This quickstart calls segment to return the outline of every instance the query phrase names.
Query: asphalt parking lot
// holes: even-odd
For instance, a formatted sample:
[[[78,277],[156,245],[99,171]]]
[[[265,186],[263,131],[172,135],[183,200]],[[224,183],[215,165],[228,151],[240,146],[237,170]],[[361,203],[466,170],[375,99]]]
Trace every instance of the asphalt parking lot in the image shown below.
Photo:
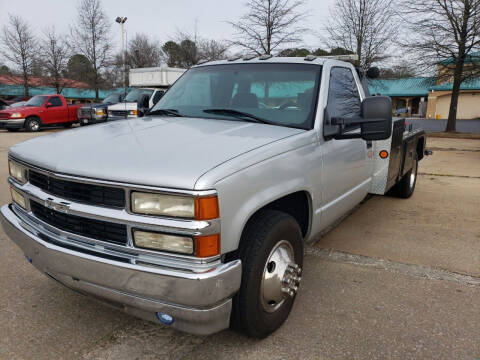
[[[201,337],[184,334],[162,326],[142,321],[66,289],[38,272],[27,262],[19,249],[0,232],[0,359],[70,359],[75,358],[98,359],[348,359],[480,359],[480,140],[428,138],[428,147],[434,150],[434,155],[420,162],[416,192],[410,200],[376,196],[367,200],[332,230],[306,249],[304,277],[298,297],[289,319],[279,331],[263,341],[252,340],[229,330],[211,336]],[[42,136],[52,131],[35,134],[0,131],[0,204],[8,203],[10,196],[7,185],[7,150],[9,146],[34,136]]]

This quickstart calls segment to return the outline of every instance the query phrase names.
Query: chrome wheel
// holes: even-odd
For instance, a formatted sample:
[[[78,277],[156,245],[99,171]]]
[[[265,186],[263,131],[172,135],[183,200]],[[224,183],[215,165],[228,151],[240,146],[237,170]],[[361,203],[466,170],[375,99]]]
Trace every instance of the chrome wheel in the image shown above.
[[[410,174],[409,185],[411,189],[413,189],[415,182],[417,172],[418,162],[416,161],[414,161],[414,165],[413,166]]]
[[[40,124],[38,120],[34,119],[29,119],[27,125],[29,131],[34,132],[38,131],[40,127]]]
[[[268,257],[264,268],[260,291],[261,298],[263,307],[266,312],[272,313],[279,309],[283,303],[289,296],[292,297],[296,294],[301,277],[301,268],[295,263],[293,246],[287,240],[280,240],[271,251]]]

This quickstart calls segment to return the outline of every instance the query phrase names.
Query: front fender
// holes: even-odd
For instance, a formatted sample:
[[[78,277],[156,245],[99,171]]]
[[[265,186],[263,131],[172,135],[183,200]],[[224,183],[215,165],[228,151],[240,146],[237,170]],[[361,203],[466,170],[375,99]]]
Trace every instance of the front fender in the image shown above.
[[[222,253],[237,250],[244,227],[253,214],[268,204],[284,196],[300,191],[306,191],[310,199],[310,215],[311,223],[309,227],[311,229],[317,220],[313,215],[316,204],[321,202],[320,178],[321,158],[318,154],[316,144],[310,144],[303,147],[283,153],[247,167],[219,181],[215,185],[219,195],[222,241]]]

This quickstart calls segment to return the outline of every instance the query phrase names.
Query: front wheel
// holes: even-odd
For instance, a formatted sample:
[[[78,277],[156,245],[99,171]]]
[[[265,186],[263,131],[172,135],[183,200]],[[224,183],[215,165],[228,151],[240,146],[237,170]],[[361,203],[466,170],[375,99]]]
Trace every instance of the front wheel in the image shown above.
[[[264,338],[279,328],[287,318],[292,308],[301,278],[301,274],[303,263],[303,237],[299,226],[295,219],[286,213],[274,210],[262,210],[247,223],[238,252],[238,256],[242,261],[242,280],[240,289],[233,300],[231,326],[251,337]]]
[[[31,118],[27,118],[27,119],[24,126],[25,126],[25,129],[30,132],[35,132],[39,131],[41,124],[40,119],[36,117],[29,117]]]

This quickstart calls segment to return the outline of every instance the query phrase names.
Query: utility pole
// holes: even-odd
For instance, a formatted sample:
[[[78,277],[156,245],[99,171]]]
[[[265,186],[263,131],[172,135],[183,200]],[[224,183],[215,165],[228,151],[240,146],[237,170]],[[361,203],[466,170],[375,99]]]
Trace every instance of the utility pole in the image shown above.
[[[125,37],[124,24],[127,20],[127,17],[117,17],[115,21],[121,25],[122,39],[122,44],[123,64],[123,79],[124,99],[126,96],[126,50]]]

